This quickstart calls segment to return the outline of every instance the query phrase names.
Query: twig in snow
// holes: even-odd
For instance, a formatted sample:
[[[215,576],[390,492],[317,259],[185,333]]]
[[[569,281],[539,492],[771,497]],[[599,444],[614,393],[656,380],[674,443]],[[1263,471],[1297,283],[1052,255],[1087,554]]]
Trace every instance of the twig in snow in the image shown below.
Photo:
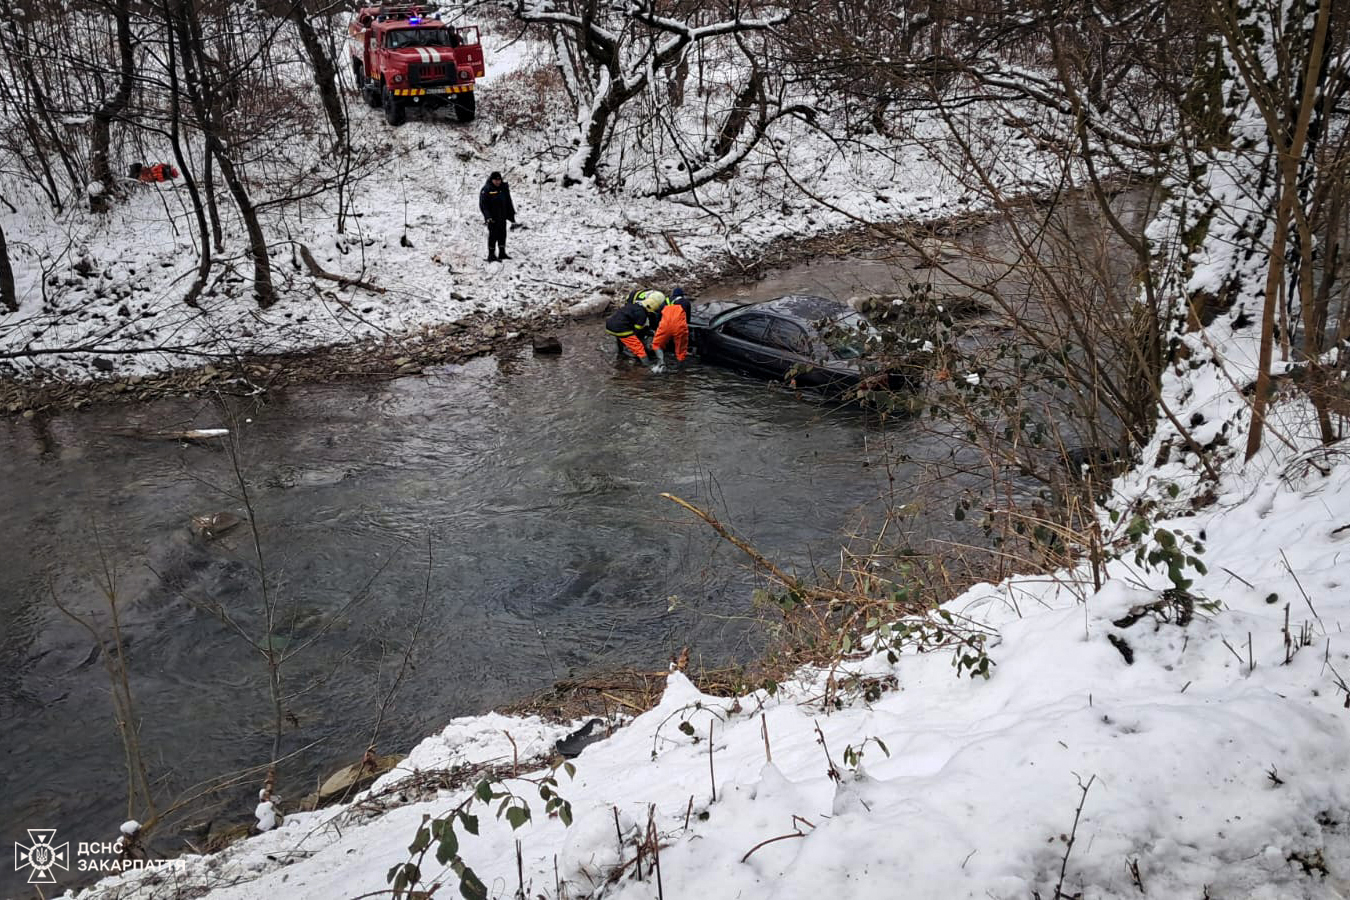
[[[1221,638],[1221,643],[1234,655],[1238,662],[1240,667],[1242,666],[1243,662],[1241,655],[1227,642],[1226,638]]]
[[[518,890],[516,895],[519,900],[526,900],[526,895],[523,883],[523,865],[521,841],[518,838],[515,842],[518,874]]]
[[[712,800],[715,804],[717,798],[716,793],[713,751],[713,731],[714,723],[711,719],[709,722],[709,736],[708,740],[709,750],[709,760],[710,780]]]
[[[757,844],[753,847],[742,857],[741,862],[745,863],[752,854],[760,848],[768,844],[787,839],[801,838],[806,835],[800,831],[794,831],[794,832],[767,839]]]
[[[1055,900],[1067,899],[1062,890],[1066,875],[1068,862],[1076,839],[1076,832],[1089,789],[1095,781],[1095,773],[1085,785],[1078,776],[1078,782],[1082,792],[1079,805],[1076,810],[1073,825],[1067,839],[1065,853],[1062,860],[1060,875],[1055,890],[1054,896]]]
[[[1328,639],[1326,654],[1324,657],[1324,669],[1330,668],[1336,681],[1338,689],[1346,693],[1345,708],[1350,709],[1350,687],[1330,663],[1329,658],[1329,650],[1330,642]]]
[[[1127,861],[1126,869],[1130,874],[1133,885],[1138,889],[1141,894],[1147,893],[1142,883],[1142,877],[1139,868],[1138,857]]]
[[[761,728],[766,754],[766,762],[772,764],[772,757],[770,743],[767,728],[766,714],[761,714]]]
[[[328,272],[319,266],[308,247],[302,243],[298,243],[300,258],[308,270],[311,277],[335,282],[344,287],[356,287],[380,294],[386,293],[386,289],[365,281]]]
[[[659,837],[654,820],[654,814],[655,804],[650,804],[649,809],[649,822],[648,829],[649,839],[651,843],[658,888],[658,900],[664,900],[659,851]]]
[[[1281,556],[1287,570],[1293,579],[1314,617],[1322,627],[1324,635],[1326,632],[1325,627],[1311,602],[1309,596],[1302,586],[1300,581],[1288,561],[1283,549],[1281,549]]]
[[[814,722],[815,728],[818,738],[818,742],[823,748],[827,759],[828,769],[827,773],[833,781],[838,782],[842,780],[841,774],[833,762],[830,756],[825,738],[817,722]]]

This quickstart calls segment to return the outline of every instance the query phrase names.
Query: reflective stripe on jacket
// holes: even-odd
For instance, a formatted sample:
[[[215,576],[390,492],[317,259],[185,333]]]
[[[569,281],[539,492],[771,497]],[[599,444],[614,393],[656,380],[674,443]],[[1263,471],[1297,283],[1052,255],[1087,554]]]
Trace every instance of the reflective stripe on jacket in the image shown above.
[[[605,328],[608,333],[616,337],[630,336],[650,329],[647,310],[636,302],[630,302],[621,307],[606,320]]]

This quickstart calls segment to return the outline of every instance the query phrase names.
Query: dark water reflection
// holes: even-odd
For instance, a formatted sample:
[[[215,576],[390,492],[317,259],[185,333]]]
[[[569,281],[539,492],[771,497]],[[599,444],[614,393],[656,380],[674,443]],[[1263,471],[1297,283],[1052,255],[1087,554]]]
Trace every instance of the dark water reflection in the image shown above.
[[[867,465],[883,435],[858,412],[700,365],[660,378],[616,362],[607,343],[588,325],[564,330],[565,356],[535,358],[528,352],[481,360],[425,378],[287,390],[262,405],[173,402],[66,414],[41,424],[11,420],[0,423],[0,468],[7,486],[0,518],[5,577],[0,589],[1,840],[25,839],[28,827],[58,827],[68,840],[105,840],[125,816],[124,779],[102,662],[90,636],[55,610],[52,594],[80,613],[101,609],[105,569],[113,572],[147,756],[167,795],[205,778],[266,761],[272,722],[261,658],[230,624],[209,613],[217,603],[251,639],[265,632],[256,559],[245,527],[209,543],[191,534],[188,517],[223,510],[244,513],[229,454],[215,447],[125,438],[116,430],[218,426],[233,418],[240,439],[240,464],[259,523],[268,581],[288,648],[315,641],[285,668],[288,713],[284,750],[321,740],[289,773],[290,795],[301,793],[333,760],[360,754],[423,604],[428,602],[414,664],[382,729],[381,748],[401,750],[448,719],[518,698],[570,673],[606,666],[661,666],[673,649],[688,643],[708,664],[750,655],[755,641],[737,617],[747,611],[752,579],[739,555],[659,494],[665,490],[716,511],[756,546],[782,559],[829,559],[857,512],[883,492],[883,467]]]
[[[360,756],[426,599],[421,635],[410,669],[379,734],[382,751],[402,750],[449,719],[523,697],[569,674],[617,666],[661,666],[675,648],[687,644],[707,664],[752,656],[756,637],[743,620],[754,582],[740,554],[659,494],[667,491],[712,510],[765,553],[801,569],[836,560],[846,532],[869,533],[886,507],[923,509],[910,540],[975,538],[950,516],[953,495],[981,487],[979,475],[932,480],[935,459],[944,472],[980,469],[982,457],[923,423],[892,421],[884,430],[858,412],[700,364],[661,378],[617,362],[596,323],[563,330],[564,356],[535,358],[526,350],[421,378],[290,390],[268,396],[265,404],[180,401],[64,414],[44,422],[0,420],[0,572],[0,841],[27,840],[26,828],[56,827],[62,841],[109,840],[126,814],[123,770],[102,663],[91,636],[55,610],[53,595],[81,614],[105,608],[101,586],[114,574],[147,761],[166,798],[206,778],[266,762],[273,733],[263,663],[239,632],[257,641],[265,631],[257,564],[246,528],[209,543],[189,533],[189,516],[244,509],[229,455],[219,448],[137,440],[116,431],[234,425],[285,649],[307,647],[285,666],[287,752],[318,742],[283,771],[283,794],[294,799],[321,773]],[[1041,288],[1017,269],[1008,229],[996,224],[962,236],[977,252],[941,274],[904,251],[816,258],[720,293],[756,301],[796,291],[836,297],[900,291],[917,282],[955,293],[963,280],[1007,284],[1034,314]],[[1072,242],[1102,232],[1088,208],[1071,206],[1064,230]],[[253,804],[240,788],[219,818],[237,821]],[[29,895],[8,866],[0,868],[0,895]],[[1006,330],[992,320],[971,338],[1001,339]],[[1123,201],[1137,222],[1144,205],[1137,193]],[[892,466],[900,452],[928,462]]]

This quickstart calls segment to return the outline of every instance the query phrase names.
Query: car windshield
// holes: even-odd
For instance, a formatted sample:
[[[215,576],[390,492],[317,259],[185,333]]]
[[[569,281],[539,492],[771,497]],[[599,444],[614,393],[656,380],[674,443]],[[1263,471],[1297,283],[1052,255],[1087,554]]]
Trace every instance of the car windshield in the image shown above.
[[[446,28],[420,28],[418,29],[403,29],[388,32],[386,39],[386,46],[393,49],[408,47],[446,47],[453,46],[458,42],[452,41],[451,30]]]
[[[827,349],[831,358],[847,360],[861,358],[864,354],[864,338],[865,320],[856,313],[851,312],[837,318],[824,320],[817,323],[818,332]]]

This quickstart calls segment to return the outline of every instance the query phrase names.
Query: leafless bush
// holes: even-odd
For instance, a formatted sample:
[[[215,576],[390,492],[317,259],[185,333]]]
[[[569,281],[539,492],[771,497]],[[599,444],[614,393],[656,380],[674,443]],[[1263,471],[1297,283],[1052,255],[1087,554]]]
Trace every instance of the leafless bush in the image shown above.
[[[563,90],[562,79],[556,67],[536,66],[513,71],[495,81],[490,102],[494,118],[510,128],[537,131],[548,131],[556,127],[556,123],[568,117],[566,96]]]

